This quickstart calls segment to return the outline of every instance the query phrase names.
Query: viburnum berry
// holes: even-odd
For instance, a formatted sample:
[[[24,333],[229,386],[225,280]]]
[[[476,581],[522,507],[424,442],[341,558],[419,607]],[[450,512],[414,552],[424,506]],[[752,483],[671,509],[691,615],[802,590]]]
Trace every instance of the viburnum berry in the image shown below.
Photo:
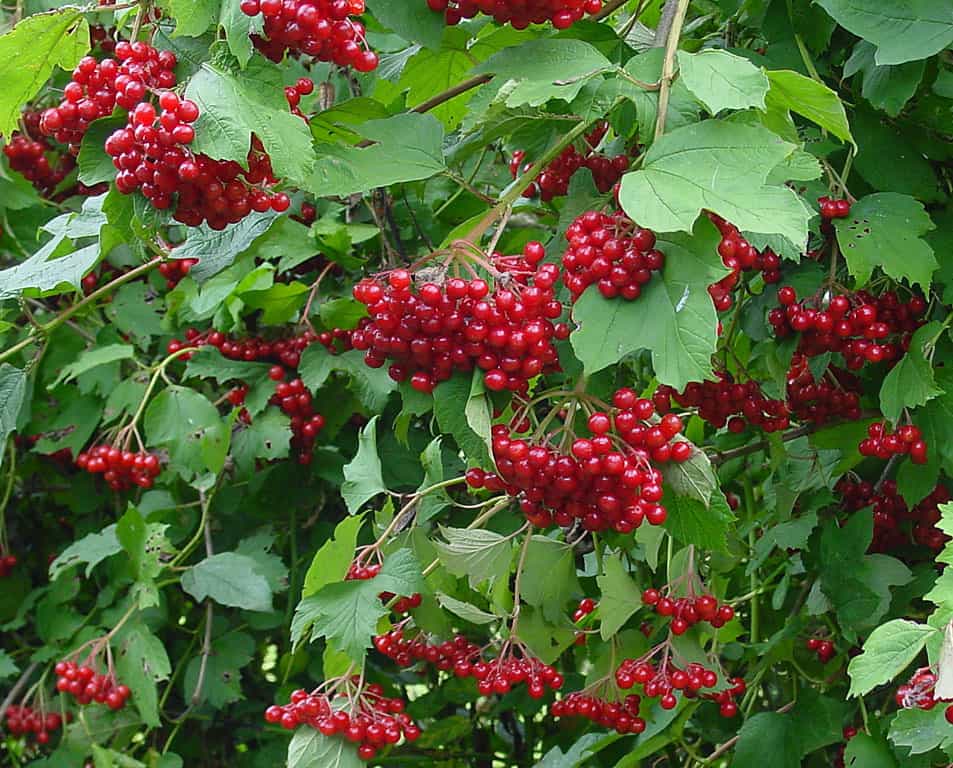
[[[497,23],[511,25],[517,29],[523,29],[532,24],[550,23],[557,29],[565,29],[581,19],[586,15],[597,14],[602,8],[602,0],[497,0],[493,3],[482,0],[427,0],[428,5],[434,12],[443,12],[447,25],[455,25],[466,19],[474,18],[479,12],[491,15]]]
[[[492,443],[497,473],[473,470],[466,476],[471,487],[504,492],[519,499],[520,508],[533,525],[569,527],[576,521],[589,531],[611,530],[629,534],[645,521],[652,525],[661,525],[668,514],[661,502],[663,494],[663,474],[653,465],[687,461],[692,454],[691,445],[677,439],[682,428],[681,419],[673,418],[651,423],[655,412],[651,401],[637,396],[633,390],[623,389],[614,393],[612,413],[594,413],[588,422],[601,430],[608,419],[612,425],[611,434],[596,434],[591,438],[576,438],[567,453],[558,445],[524,439],[504,425],[495,425],[492,430]]]
[[[829,640],[817,637],[811,637],[806,640],[805,644],[806,648],[816,654],[818,661],[822,664],[827,664],[836,654],[834,643]]]
[[[609,126],[607,121],[599,121],[594,129],[585,138],[585,146],[581,151],[572,144],[539,173],[533,182],[523,191],[523,196],[530,199],[538,197],[545,202],[568,194],[570,180],[581,168],[589,168],[598,191],[604,194],[611,191],[628,169],[631,161],[628,155],[610,157],[595,151],[606,135]],[[509,164],[511,176],[516,179],[531,168],[532,164],[526,161],[526,153],[521,150],[514,152]]]
[[[708,216],[718,228],[722,237],[717,250],[725,266],[732,270],[731,274],[709,287],[708,290],[717,311],[725,311],[731,308],[734,302],[732,291],[738,284],[743,272],[761,272],[763,281],[769,284],[779,282],[781,278],[780,267],[780,258],[769,247],[760,252],[746,240],[735,226],[714,214]]]
[[[674,709],[677,704],[677,691],[689,698],[697,697],[704,688],[712,688],[717,685],[718,677],[716,673],[697,663],[689,663],[682,669],[676,666],[667,654],[658,665],[652,663],[651,656],[660,649],[657,648],[641,659],[625,659],[615,673],[616,683],[621,690],[628,690],[637,685],[642,687],[645,698],[657,698],[661,707],[666,710]]]
[[[551,715],[556,718],[583,717],[604,728],[609,728],[621,734],[640,734],[646,729],[646,722],[639,714],[642,698],[635,694],[629,694],[620,702],[610,702],[584,692],[573,692],[551,705],[549,709]]]
[[[849,513],[872,507],[874,528],[873,538],[869,552],[900,554],[912,544],[923,546],[938,553],[950,539],[937,525],[941,518],[940,505],[950,501],[952,495],[943,484],[938,484],[931,493],[910,509],[899,492],[895,480],[885,480],[877,489],[872,483],[854,480],[847,475],[838,481],[835,490],[840,496],[842,508]]]
[[[0,578],[5,578],[9,576],[17,566],[19,562],[17,556],[11,553],[0,550]]]
[[[653,402],[659,415],[671,413],[672,401],[682,408],[697,409],[698,416],[718,429],[726,427],[733,433],[741,433],[749,424],[770,433],[784,430],[790,426],[790,416],[785,401],[765,397],[758,382],[752,380],[744,383],[734,381],[727,373],[719,372],[717,381],[690,382],[681,393],[667,385],[660,385],[653,395]]]
[[[913,709],[932,710],[940,700],[935,698],[935,687],[937,680],[936,676],[929,668],[922,668],[917,670],[908,682],[898,687],[894,697],[897,707],[903,709]]]
[[[652,273],[662,270],[665,262],[664,254],[656,248],[656,237],[652,231],[639,227],[620,211],[610,214],[588,211],[575,219],[566,230],[567,249],[562,258],[564,284],[570,289],[574,303],[591,284],[597,284],[600,293],[607,298],[621,296],[629,301],[639,298],[644,287],[651,279]]]
[[[864,291],[831,296],[824,307],[818,302],[798,301],[794,289],[787,285],[788,290],[779,291],[780,307],[772,310],[768,317],[777,337],[782,339],[799,333],[798,353],[806,357],[814,357],[831,352],[843,354],[849,370],[859,370],[866,364],[895,363],[909,347],[911,336],[924,322],[926,303],[922,298],[916,296],[902,303],[895,292],[888,292],[876,297]]]
[[[166,285],[169,290],[174,289],[183,278],[187,276],[191,269],[198,263],[198,259],[190,258],[185,259],[175,259],[163,262],[158,266],[158,270],[161,275],[166,278]]]
[[[339,736],[357,745],[359,757],[364,760],[372,760],[381,748],[404,741],[412,742],[419,738],[421,730],[405,712],[405,703],[402,699],[385,697],[382,686],[375,684],[362,684],[356,678],[344,681],[345,689],[332,693],[320,690],[309,693],[303,689],[292,692],[289,704],[270,706],[265,713],[266,722],[291,730],[305,724],[327,737]]]
[[[539,264],[545,252],[539,243],[529,242],[519,256],[492,255],[491,263],[501,276],[493,288],[481,278],[450,278],[441,284],[428,281],[416,286],[410,271],[401,269],[390,272],[385,279],[365,278],[354,287],[353,296],[368,308],[368,313],[351,336],[352,346],[365,352],[365,364],[378,369],[389,362],[388,374],[396,381],[409,381],[413,389],[429,393],[441,382],[450,378],[454,371],[470,371],[477,367],[484,372],[484,384],[492,391],[510,390],[516,392],[525,390],[530,379],[559,367],[554,340],[568,337],[568,327],[553,322],[563,314],[563,307],[555,298],[554,288],[560,270],[553,264]]]
[[[710,595],[682,597],[672,597],[668,595],[669,589],[662,590],[648,589],[642,595],[643,605],[652,607],[657,615],[671,618],[670,627],[673,634],[681,635],[697,623],[704,621],[719,629],[736,616],[734,610],[729,604],[719,604],[716,598]]]
[[[58,712],[47,712],[41,707],[37,707],[21,704],[21,705],[9,705],[3,713],[5,729],[14,737],[26,737],[41,746],[46,745],[50,742],[52,734],[61,729],[63,724],[63,718]]]
[[[808,357],[796,353],[792,358],[791,365],[787,375],[787,406],[793,418],[802,421],[818,424],[823,424],[840,418],[855,421],[861,418],[862,413],[860,405],[861,383],[855,375],[835,365],[829,365],[826,371],[816,380],[810,368]]]
[[[833,199],[826,196],[818,198],[821,217],[826,220],[829,220],[849,217],[851,210],[851,202],[845,199]]]
[[[398,627],[389,632],[375,637],[373,641],[375,648],[382,654],[391,659],[400,667],[409,667],[418,662],[424,662],[435,666],[438,670],[447,672],[452,671],[459,677],[469,676],[469,666],[480,657],[481,648],[462,635],[458,635],[452,640],[441,642],[433,642],[425,633],[420,633],[411,639],[405,638],[404,628]]]
[[[247,16],[263,15],[264,25],[262,35],[252,34],[254,46],[264,55],[276,63],[282,61],[287,54],[296,55],[304,54],[318,61],[331,62],[340,66],[350,66],[360,72],[369,72],[377,68],[380,57],[367,46],[364,24],[351,18],[365,12],[365,0],[263,0],[241,0],[240,9]]]
[[[101,475],[106,483],[114,490],[119,491],[127,490],[135,485],[145,489],[150,489],[162,470],[161,456],[146,451],[134,452],[110,444],[99,444],[78,455],[75,462],[77,467],[94,475]]]
[[[68,145],[72,154],[78,154],[81,141],[91,123],[100,118],[111,115],[115,107],[130,111],[146,98],[149,91],[155,89],[170,89],[176,85],[175,67],[177,62],[175,54],[170,51],[159,51],[146,43],[121,41],[115,45],[115,58],[105,58],[101,62],[91,56],[82,58],[72,73],[71,81],[64,90],[64,98],[60,105],[44,111],[40,123],[40,129],[45,136],[53,136],[59,143]]]
[[[927,461],[927,445],[919,428],[912,425],[902,425],[894,432],[889,432],[887,425],[883,422],[874,422],[868,426],[868,437],[861,441],[858,447],[861,455],[887,460],[894,456],[908,455],[913,463],[924,465]]]
[[[125,685],[118,682],[113,672],[98,673],[89,665],[79,665],[73,661],[61,661],[56,664],[54,671],[57,676],[56,689],[62,693],[70,695],[82,706],[93,702],[104,704],[114,711],[118,711],[124,707],[131,695],[130,689]]]

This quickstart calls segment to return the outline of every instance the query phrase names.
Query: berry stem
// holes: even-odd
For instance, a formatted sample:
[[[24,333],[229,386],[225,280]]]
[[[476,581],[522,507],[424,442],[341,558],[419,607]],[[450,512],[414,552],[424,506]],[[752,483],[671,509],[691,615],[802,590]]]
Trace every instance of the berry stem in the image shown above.
[[[515,575],[514,588],[513,593],[514,605],[510,632],[512,637],[517,637],[521,608],[521,586],[522,576],[525,566],[532,537],[532,528],[527,531],[522,545]]]
[[[10,456],[9,465],[9,476],[0,505],[0,554],[9,552],[6,539],[5,516],[7,506],[11,497],[16,477],[16,449],[14,439],[9,439],[9,452]],[[0,716],[5,711],[5,707],[0,709]],[[2,455],[0,455],[0,460],[2,460]]]
[[[745,509],[750,527],[748,537],[749,557],[753,556],[756,543],[756,533],[754,523],[756,512],[753,487],[748,472],[743,472],[743,490]],[[758,578],[757,569],[753,569],[750,577],[749,586],[752,596],[750,607],[750,641],[752,645],[759,643],[760,627],[760,603],[758,593]]]
[[[675,62],[678,46],[689,4],[689,0],[677,0],[677,4],[669,33],[667,39],[659,92],[658,111],[654,137],[656,141],[664,134],[672,85],[675,77]],[[669,0],[670,5],[674,0]]]

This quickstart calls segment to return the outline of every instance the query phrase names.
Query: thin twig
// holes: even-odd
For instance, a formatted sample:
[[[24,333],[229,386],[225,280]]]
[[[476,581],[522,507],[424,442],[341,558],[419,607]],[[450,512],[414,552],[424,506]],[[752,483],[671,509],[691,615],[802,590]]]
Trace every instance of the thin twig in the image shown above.
[[[466,92],[487,83],[492,79],[492,75],[487,74],[474,77],[464,81],[429,99],[414,107],[411,111],[417,113],[425,113],[441,105]]]
[[[719,464],[765,450],[771,446],[767,439],[738,448],[714,453],[710,457],[712,464]],[[783,443],[817,432],[821,425],[809,424],[784,433],[780,436]]]
[[[674,17],[667,38],[667,42],[661,77],[657,119],[655,129],[655,139],[657,140],[664,134],[671,89],[675,74],[675,59],[681,34],[689,4],[689,0],[667,0],[666,12],[670,6],[675,6]],[[659,31],[663,30],[661,22]]]

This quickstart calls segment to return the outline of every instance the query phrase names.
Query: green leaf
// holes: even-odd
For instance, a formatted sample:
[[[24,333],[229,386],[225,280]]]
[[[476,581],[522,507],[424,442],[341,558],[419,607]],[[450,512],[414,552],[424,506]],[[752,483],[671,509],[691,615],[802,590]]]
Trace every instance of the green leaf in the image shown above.
[[[424,3],[420,3],[415,0],[368,0],[367,5],[374,17],[386,27],[408,41],[418,43],[434,50],[439,50],[446,26],[442,14],[434,12]]]
[[[163,302],[144,282],[133,282],[120,287],[104,310],[111,323],[121,332],[131,337],[142,348],[146,348],[153,337],[161,335],[165,332],[162,326]]]
[[[144,422],[150,445],[164,446],[169,451],[170,465],[188,478],[209,471],[216,473],[222,470],[227,453],[230,435],[228,424],[220,417],[216,408],[209,400],[194,390],[177,385],[166,389],[151,402],[146,410]]]
[[[881,410],[885,416],[896,425],[904,408],[914,408],[924,405],[932,399],[945,393],[936,385],[932,364],[925,358],[924,350],[927,343],[942,332],[942,324],[933,321],[919,329],[912,337],[908,351],[884,378],[880,393]]]
[[[521,598],[528,604],[539,608],[548,621],[556,622],[565,616],[565,605],[572,595],[581,592],[576,574],[574,549],[569,545],[541,535],[533,535],[530,540],[521,579]]]
[[[291,113],[284,95],[282,73],[278,67],[258,56],[240,73],[217,68],[207,63],[190,79],[185,95],[199,106],[200,116],[194,125],[196,138],[192,146],[193,152],[206,154],[215,159],[236,161],[246,168],[253,133],[260,141],[270,158],[276,176],[302,186],[315,168],[311,135],[305,122]]]
[[[458,28],[449,32],[444,47],[436,49],[424,48],[419,50],[408,60],[401,73],[397,87],[407,91],[407,104],[422,104],[436,95],[444,93],[465,80],[474,63],[473,49],[469,48],[470,34]],[[447,130],[454,130],[467,115],[473,92],[467,91],[427,111],[439,119]]]
[[[199,602],[209,598],[222,605],[253,611],[266,612],[272,610],[272,591],[267,579],[257,571],[256,561],[249,556],[228,552],[214,555],[203,560],[185,572],[181,578],[182,588]]]
[[[858,733],[848,741],[844,755],[844,762],[845,768],[897,768],[897,763],[888,745],[883,741],[876,739],[865,733]]]
[[[711,357],[717,345],[717,315],[707,291],[708,286],[728,274],[716,251],[720,236],[714,226],[706,220],[699,223],[694,238],[677,234],[660,238],[658,246],[667,256],[660,278],[655,276],[644,288],[641,297],[635,301],[605,299],[592,285],[574,306],[573,319],[577,327],[571,338],[573,349],[589,375],[616,363],[628,354],[642,348],[651,350],[658,380],[682,391],[687,383],[712,378]]]
[[[74,362],[62,368],[58,377],[47,388],[51,390],[61,385],[72,381],[81,375],[100,366],[123,360],[132,359],[136,353],[132,345],[118,344],[112,344],[83,350]]]
[[[888,4],[877,0],[815,0],[819,5],[843,27],[849,31],[877,46],[876,63],[882,65],[901,64],[905,62],[929,58],[953,43],[953,20],[947,0],[892,0]]]
[[[354,662],[362,660],[366,648],[370,646],[379,619],[388,613],[379,596],[382,591],[402,595],[410,595],[424,590],[420,564],[409,549],[403,549],[388,555],[378,576],[367,580],[354,580],[329,584],[313,595],[302,600],[296,610],[292,625],[292,641],[296,646],[309,631],[312,641],[322,637],[331,641],[337,649],[347,654]]]
[[[505,577],[508,573],[512,555],[512,540],[492,531],[477,529],[459,529],[440,526],[440,530],[447,543],[434,541],[440,561],[447,571],[456,576],[466,576],[471,587],[476,588],[485,581],[494,582]]]
[[[116,169],[112,162],[112,158],[105,152],[104,145],[109,136],[115,131],[126,126],[126,120],[119,118],[102,118],[91,123],[82,139],[80,151],[77,158],[78,174],[79,181],[86,185],[91,186],[101,183],[114,181],[116,175]]]
[[[790,70],[779,70],[766,73],[772,86],[767,98],[768,109],[772,108],[792,111],[810,120],[844,141],[854,144],[844,106],[836,92],[822,83]]]
[[[915,94],[923,77],[926,61],[912,62],[896,66],[880,66],[875,61],[876,46],[865,40],[860,40],[855,47],[851,56],[844,66],[844,77],[850,77],[860,72],[862,85],[861,94],[876,108],[884,111],[894,118],[901,113],[905,105]]]
[[[5,449],[9,435],[16,430],[19,416],[26,395],[27,379],[27,372],[3,362],[0,366],[0,449],[0,465],[2,465],[7,453]]]
[[[68,246],[64,255],[59,247],[66,241],[59,235],[39,249],[34,255],[17,265],[0,271],[0,300],[13,298],[28,290],[36,290],[42,292],[54,291],[64,286],[78,288],[83,277],[99,260],[100,248],[97,243],[70,252]]]
[[[297,281],[289,283],[276,283],[265,290],[244,292],[241,296],[243,302],[251,309],[262,310],[261,323],[265,325],[282,325],[295,318],[304,305],[311,287]]]
[[[262,34],[264,27],[263,17],[250,17],[243,13],[239,4],[227,1],[222,3],[219,21],[221,29],[224,33],[229,50],[243,68],[253,57],[255,51],[251,38],[251,34]]]
[[[480,376],[480,372],[476,371],[473,375],[458,372],[448,380],[439,384],[435,389],[433,395],[435,416],[441,432],[451,435],[467,458],[483,466],[489,466],[491,461],[487,434],[490,422],[488,402],[484,393],[473,395],[475,377]],[[475,431],[474,424],[479,428],[481,432]],[[461,410],[461,403],[465,404]]]
[[[541,610],[528,606],[524,606],[520,614],[520,619],[518,630],[519,639],[525,644],[532,654],[545,663],[552,664],[571,646],[576,634],[568,620],[564,617],[558,625],[546,620]]]
[[[418,489],[418,494],[445,481],[443,467],[442,437],[438,437],[429,443],[427,447],[420,455],[421,463],[425,472],[424,480]],[[419,499],[416,508],[416,519],[418,525],[428,521],[451,505],[451,501],[445,489],[440,489],[426,494]]]
[[[876,628],[865,641],[862,654],[853,658],[847,668],[851,680],[850,697],[863,696],[878,686],[888,683],[900,674],[920,653],[931,636],[938,634],[938,630],[928,626],[901,619],[896,619]]]
[[[4,85],[0,99],[0,133],[9,138],[17,128],[22,107],[32,100],[56,69],[72,70],[89,49],[89,27],[79,8],[64,8],[56,11],[31,15],[19,21],[11,30],[0,36],[0,80]]]
[[[290,442],[293,435],[290,425],[290,417],[275,409],[270,409],[255,417],[250,425],[239,425],[232,436],[231,454],[240,472],[247,475],[253,471],[257,460],[271,461],[288,458],[290,451]]]
[[[887,192],[868,195],[853,205],[849,217],[836,222],[837,239],[850,271],[860,285],[866,284],[877,267],[896,280],[905,279],[926,289],[930,286],[933,273],[938,265],[932,249],[922,236],[934,228],[933,222],[921,203],[910,196]]]
[[[604,559],[604,572],[596,577],[601,594],[599,602],[600,631],[602,639],[607,641],[614,636],[628,620],[642,605],[640,590],[627,571],[619,554],[612,554]]]
[[[612,69],[612,63],[593,46],[579,39],[565,38],[547,38],[533,40],[505,48],[492,56],[486,61],[473,69],[473,74],[494,74],[499,81],[514,81],[504,90],[504,101],[507,107],[518,107],[524,104],[539,106],[554,98],[572,101],[579,93],[590,77]],[[527,66],[527,62],[532,62],[532,66]]]
[[[945,706],[940,705],[928,710],[913,708],[899,710],[891,721],[888,736],[896,746],[909,749],[911,755],[925,754],[939,747],[946,749],[953,747],[953,735],[945,718]]]
[[[346,518],[337,525],[332,538],[327,539],[315,555],[305,577],[301,597],[309,597],[328,584],[344,580],[354,556],[359,533],[364,521],[363,516],[358,515]]]
[[[310,390],[315,391],[324,386],[333,373],[341,373],[350,380],[354,393],[371,413],[378,413],[384,409],[388,400],[397,387],[385,368],[371,368],[364,363],[363,353],[355,349],[335,356],[320,344],[312,344],[302,353],[299,368],[299,375]]]
[[[764,71],[746,59],[723,50],[708,49],[695,53],[679,51],[677,55],[680,77],[688,88],[707,108],[712,115],[727,109],[740,110],[754,107],[765,110],[765,97],[771,85]]]
[[[7,679],[16,675],[19,671],[19,669],[12,658],[4,650],[0,650],[0,679]]]
[[[666,486],[670,488],[678,495],[695,499],[708,506],[715,490],[719,485],[714,469],[707,454],[693,446],[692,454],[689,459],[683,462],[670,462],[663,466],[662,470]]]
[[[366,764],[358,757],[356,747],[343,739],[323,736],[318,730],[304,725],[296,731],[289,744],[288,751],[287,768],[361,768]]]
[[[441,592],[436,592],[436,598],[440,606],[462,619],[471,623],[479,625],[489,624],[498,621],[500,617],[482,610],[468,603],[456,599]]]
[[[204,34],[218,17],[221,0],[163,0],[162,4],[176,22],[173,37],[183,36],[196,37]]]
[[[727,534],[735,518],[723,494],[719,492],[712,495],[710,505],[706,506],[696,499],[666,493],[663,501],[668,513],[664,527],[675,539],[684,544],[697,546],[706,550],[719,551],[727,551]]]
[[[739,731],[739,738],[732,762],[733,768],[764,768],[766,755],[771,755],[771,768],[801,768],[801,753],[798,733],[791,718],[774,712],[762,712],[746,720]]]
[[[146,523],[142,515],[135,506],[130,505],[115,527],[115,535],[118,542],[126,553],[134,573],[140,581],[148,581],[153,579],[162,571],[161,556],[169,549],[165,534],[168,525],[160,523]]]
[[[582,736],[565,754],[560,747],[554,747],[545,754],[542,759],[534,768],[577,768],[587,756],[592,754],[592,747],[606,738],[601,734],[593,733]]]
[[[780,234],[799,245],[806,242],[810,210],[792,190],[779,186],[766,186],[766,180],[771,171],[796,150],[795,145],[785,142],[763,127],[716,120],[708,120],[671,131],[654,143],[644,157],[642,169],[624,176],[620,193],[620,202],[625,211],[642,226],[661,232],[690,231],[702,210],[709,210],[732,222],[742,230],[763,234]]]
[[[82,563],[86,564],[85,575],[88,579],[94,567],[105,559],[124,550],[116,535],[116,525],[110,525],[98,533],[91,533],[74,542],[59,554],[49,567],[49,576],[51,581],[55,581],[63,571]]]
[[[118,649],[114,652],[117,675],[132,691],[131,698],[146,725],[155,728],[159,727],[160,723],[158,708],[157,683],[167,680],[171,673],[171,665],[164,646],[159,638],[150,632],[144,624],[136,623],[123,632]]]
[[[444,171],[446,167],[443,152],[444,129],[435,116],[412,113],[367,122],[357,128],[361,135],[374,144],[364,148],[327,144],[318,145],[314,172],[302,186],[316,196],[346,196],[397,183],[426,179]]]
[[[206,224],[196,228],[190,228],[188,237],[185,242],[176,248],[176,257],[180,259],[191,258],[200,260],[188,274],[201,284],[232,264],[237,256],[243,252],[278,219],[279,215],[272,211],[262,213],[254,212],[236,224],[231,225],[222,231],[211,230]]]
[[[263,528],[251,536],[242,540],[235,549],[236,554],[250,557],[255,563],[255,570],[265,577],[273,593],[282,592],[288,588],[288,570],[280,556],[272,553],[271,551],[275,543],[276,535],[268,528]]]
[[[204,682],[198,703],[204,703],[219,709],[243,699],[241,684],[242,680],[241,670],[253,661],[255,650],[255,639],[245,632],[232,632],[214,640],[212,644],[211,653],[207,658]],[[199,671],[202,665],[202,656],[193,657],[187,666],[182,683],[183,699],[190,703],[197,687]]]
[[[383,479],[383,470],[377,447],[377,423],[380,417],[375,415],[362,429],[359,438],[358,450],[355,458],[344,467],[345,480],[341,487],[341,493],[350,514],[356,514],[362,505],[380,493],[388,491]]]

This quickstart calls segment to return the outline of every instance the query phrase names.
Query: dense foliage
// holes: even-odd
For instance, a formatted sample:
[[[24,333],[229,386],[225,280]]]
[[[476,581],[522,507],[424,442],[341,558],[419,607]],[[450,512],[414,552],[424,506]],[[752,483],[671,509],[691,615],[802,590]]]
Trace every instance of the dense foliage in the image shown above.
[[[458,766],[652,766],[928,768],[953,761],[953,396],[953,14],[948,0],[424,0],[288,0],[101,0],[88,6],[21,0],[0,10],[0,714],[0,764],[54,768]]]

